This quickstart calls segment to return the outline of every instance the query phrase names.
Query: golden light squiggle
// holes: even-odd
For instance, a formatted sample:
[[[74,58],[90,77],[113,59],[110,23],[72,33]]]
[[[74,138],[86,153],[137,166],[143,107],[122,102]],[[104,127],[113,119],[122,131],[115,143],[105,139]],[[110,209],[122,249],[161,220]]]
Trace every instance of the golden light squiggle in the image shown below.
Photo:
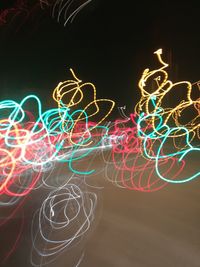
[[[155,53],[161,66],[161,67],[155,70],[145,69],[139,81],[138,85],[140,89],[141,93],[141,97],[139,101],[135,107],[135,111],[138,115],[142,113],[148,114],[153,113],[161,107],[162,107],[162,116],[164,120],[164,124],[174,123],[174,126],[187,128],[191,136],[191,140],[196,136],[200,139],[200,98],[193,100],[191,96],[192,90],[192,84],[188,81],[181,81],[174,83],[168,79],[168,74],[166,70],[165,70],[169,65],[163,61],[162,56],[162,49],[158,50],[154,52]],[[169,100],[169,92],[173,94],[175,98],[178,97],[177,93],[180,85],[186,89],[186,96],[182,95],[180,100],[177,105],[172,103],[174,102]],[[190,111],[190,108],[195,115],[189,122],[185,122],[186,118],[183,114],[183,112]],[[172,137],[180,137],[185,135],[181,130],[176,132],[174,132]],[[152,117],[152,124],[155,129],[156,119]],[[156,98],[155,105],[152,105],[152,97]],[[164,101],[167,102],[168,108],[163,103]],[[184,120],[184,122],[180,122],[180,118]]]
[[[77,112],[77,117],[75,118],[73,117],[74,124],[70,132],[70,141],[74,144],[72,138],[75,129],[78,123],[82,122],[86,122],[86,126],[89,118],[96,122],[87,129],[91,132],[98,126],[103,123],[112,111],[115,105],[115,101],[108,99],[97,99],[96,88],[93,83],[88,82],[86,83],[82,83],[82,80],[78,79],[72,69],[70,70],[74,79],[67,80],[59,83],[56,87],[53,92],[53,98],[57,103],[59,108],[66,107],[70,109],[80,110],[80,112]],[[83,146],[88,146],[92,142],[82,145]],[[88,97],[85,97],[86,93],[90,93]],[[65,125],[66,122],[63,122],[63,130]],[[87,118],[85,117],[87,113]]]

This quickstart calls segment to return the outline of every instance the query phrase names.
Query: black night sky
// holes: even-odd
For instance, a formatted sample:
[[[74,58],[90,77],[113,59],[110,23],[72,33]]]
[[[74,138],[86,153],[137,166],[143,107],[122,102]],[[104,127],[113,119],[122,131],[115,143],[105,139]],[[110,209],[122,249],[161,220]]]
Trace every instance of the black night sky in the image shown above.
[[[0,77],[1,99],[9,99],[20,100],[29,93],[34,93],[40,97],[45,108],[49,108],[55,105],[51,99],[51,94],[57,83],[70,78],[69,67],[73,68],[79,78],[83,80],[92,82],[96,85],[98,97],[110,98],[116,101],[117,106],[127,106],[128,113],[132,110],[139,97],[137,83],[145,67],[155,66],[156,62],[153,52],[159,48],[163,48],[163,56],[171,65],[169,72],[173,81],[187,79],[193,83],[199,79],[200,38],[199,31],[199,8],[195,1],[140,1],[92,0],[76,17],[73,22],[63,26],[63,22],[57,23],[46,10],[37,10],[21,24],[22,19],[18,18],[0,27]]]

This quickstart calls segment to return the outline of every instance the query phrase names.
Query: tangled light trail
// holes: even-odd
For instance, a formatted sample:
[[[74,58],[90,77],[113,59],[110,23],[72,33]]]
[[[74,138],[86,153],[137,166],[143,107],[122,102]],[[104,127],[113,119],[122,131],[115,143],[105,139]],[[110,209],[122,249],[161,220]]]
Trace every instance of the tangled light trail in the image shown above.
[[[93,0],[82,0],[84,1],[76,0],[36,0],[32,1],[24,0],[17,0],[10,4],[6,3],[4,8],[0,8],[0,26],[3,26],[11,24],[17,24],[17,31],[26,23],[34,18],[33,23],[40,23],[40,18],[46,16],[46,19],[50,15],[54,20],[55,18],[58,23],[62,23],[65,27],[70,21],[72,23],[75,18],[80,12],[83,8],[87,6]]]
[[[52,93],[57,107],[43,111],[42,104],[37,96],[33,95],[27,96],[18,103],[12,100],[0,101],[0,209],[12,208],[6,219],[0,219],[0,226],[5,226],[17,213],[29,194],[34,190],[44,188],[49,190],[47,196],[43,198],[41,206],[35,213],[32,223],[32,242],[31,265],[36,266],[42,266],[50,263],[63,253],[79,245],[87,237],[94,222],[97,203],[97,194],[91,191],[96,187],[86,183],[86,177],[93,177],[96,168],[93,157],[98,152],[103,158],[105,165],[104,169],[106,178],[117,186],[126,189],[144,192],[151,192],[160,190],[169,183],[174,184],[186,183],[200,176],[199,165],[193,170],[187,167],[193,155],[199,157],[200,147],[193,142],[200,139],[200,96],[192,100],[192,88],[199,84],[183,81],[174,83],[168,79],[167,65],[162,58],[162,50],[158,49],[155,53],[162,67],[154,70],[145,69],[139,82],[139,88],[141,92],[141,98],[134,108],[135,112],[127,116],[124,107],[119,108],[121,118],[110,123],[109,116],[113,110],[115,102],[109,99],[98,99],[95,85],[89,82],[83,83],[71,69],[72,78],[58,84]],[[58,177],[53,177],[53,184],[49,181],[54,169],[60,164],[67,166],[69,175],[65,175],[62,182],[58,182]],[[4,260],[8,258],[14,250],[19,242],[24,223],[22,219],[19,227],[19,231],[8,251],[5,255]],[[180,88],[184,88],[186,93],[182,99],[178,98],[176,102],[166,101],[169,93],[176,93]],[[72,266],[78,266],[84,255],[82,250],[81,255]],[[189,109],[193,117],[188,120],[186,114]],[[48,5],[48,1],[40,1],[41,7]],[[56,5],[62,9],[63,2],[56,1]],[[29,111],[29,107],[33,108],[34,112]],[[71,6],[70,1],[65,2]]]
[[[163,173],[159,165],[159,159],[169,159],[175,157],[179,160],[176,162],[180,164],[180,168],[183,161],[190,154],[195,153],[199,159],[200,152],[200,148],[194,147],[191,144],[189,136],[189,130],[184,127],[170,127],[166,124],[164,124],[162,114],[164,113],[160,107],[156,112],[145,116],[145,115],[141,114],[141,116],[138,121],[138,132],[140,136],[144,138],[143,143],[144,152],[147,158],[155,160],[155,167],[158,177],[163,180],[167,182],[174,183],[182,183],[190,181],[200,176],[200,170],[191,170],[192,174],[188,177],[182,177],[178,179],[173,179],[165,173]],[[167,140],[174,135],[176,138],[178,133],[178,135],[180,134],[185,136],[185,146],[180,150],[175,149],[175,151],[162,154],[161,151],[166,151],[165,146],[168,146]],[[157,124],[156,122],[156,127],[147,133],[141,128],[142,123],[146,120],[153,118],[151,117],[156,118]],[[150,154],[148,147],[149,140],[155,140],[157,139],[161,140],[160,144],[158,147],[155,155]],[[154,101],[155,98],[152,97],[152,102],[155,103]]]
[[[95,193],[91,192],[85,191],[85,186],[82,178],[72,177],[68,182],[61,187],[52,191],[44,201],[39,211],[37,211],[34,217],[32,227],[32,232],[33,248],[31,260],[33,266],[40,266],[48,264],[53,261],[62,253],[81,242],[89,230],[91,224],[94,219],[94,214],[97,198]],[[37,264],[36,262],[38,254],[40,256]]]
[[[194,100],[193,100],[191,96],[192,88],[192,84],[188,81],[182,81],[174,83],[168,79],[168,74],[165,69],[168,67],[168,64],[163,61],[162,56],[162,49],[158,49],[155,53],[162,67],[154,70],[145,69],[142,75],[138,85],[140,89],[141,93],[141,98],[135,107],[135,111],[138,115],[142,113],[149,114],[155,113],[161,106],[162,109],[163,124],[171,124],[176,127],[185,127],[190,134],[190,138],[191,142],[195,136],[199,136],[200,119],[199,110],[199,98]],[[175,95],[177,90],[182,90],[182,97],[177,102],[173,104],[173,101],[167,101],[168,95],[173,93],[173,97]],[[187,118],[183,118],[185,110],[190,108],[192,109],[193,118],[188,122],[183,123],[187,120]],[[173,132],[172,138],[184,136],[186,133],[178,130],[180,128],[177,128],[177,133]],[[151,116],[152,120],[151,123],[156,130],[155,122],[156,116]],[[156,101],[155,105],[152,104],[152,97],[156,97]],[[155,82],[153,87],[152,82]],[[179,121],[183,119],[183,122]]]
[[[138,191],[146,192],[150,192],[159,190],[163,187],[167,185],[167,182],[162,180],[156,175],[155,166],[155,161],[151,158],[146,157],[143,152],[143,142],[142,138],[138,137],[138,126],[136,122],[137,118],[136,114],[131,114],[130,119],[116,120],[114,125],[114,129],[112,133],[115,137],[120,136],[123,138],[112,139],[111,157],[111,161],[114,165],[116,172],[111,171],[109,174],[110,165],[106,163],[106,174],[107,178],[115,184],[120,187]],[[182,161],[178,169],[176,167],[177,160],[175,157],[167,158],[160,158],[158,160],[158,166],[164,170],[165,175],[169,175],[172,180],[181,173],[184,167],[184,161]],[[156,156],[156,152],[154,140],[149,137],[146,141],[146,148],[150,151],[152,155]],[[149,132],[149,126],[143,129],[144,132],[148,130]],[[158,138],[157,142],[161,143],[161,139]],[[162,150],[159,152],[162,154]]]
[[[43,113],[40,100],[36,96],[32,95],[23,99],[19,104],[13,101],[1,101],[0,106],[2,113],[9,113],[8,118],[1,119],[0,124],[0,148],[1,158],[0,162],[1,170],[0,194],[6,194],[12,196],[23,196],[31,191],[41,175],[42,169],[51,162],[57,161],[68,162],[70,169],[76,173],[83,174],[84,172],[76,171],[72,166],[73,161],[80,160],[89,154],[97,147],[101,144],[107,129],[105,126],[101,126],[88,124],[88,117],[86,112],[79,109],[69,114],[69,108],[64,106],[56,109],[50,109]],[[33,121],[27,121],[27,113],[23,107],[30,101],[36,104],[38,116]],[[34,178],[26,185],[22,182],[24,178],[22,175],[30,168]],[[11,189],[16,182],[22,183],[23,192],[13,192]],[[96,143],[92,140],[93,136],[90,129],[99,131],[98,136],[100,140]],[[77,121],[84,116],[85,123],[81,133],[76,131],[81,129]],[[80,147],[92,145],[90,144],[94,144],[83,153],[79,154]],[[32,114],[30,119],[33,119]]]
[[[68,80],[64,82],[60,82],[53,92],[53,98],[58,104],[58,108],[66,107],[72,109],[81,110],[81,112],[76,112],[76,116],[73,116],[74,124],[70,133],[70,139],[72,143],[74,143],[71,139],[77,124],[84,122],[87,127],[89,118],[96,122],[89,127],[91,132],[97,129],[97,126],[104,122],[106,118],[107,118],[114,108],[115,102],[109,99],[97,99],[97,95],[96,90],[94,84],[88,82],[83,84],[82,81],[76,77],[72,69],[70,69],[73,76],[74,80]],[[86,144],[81,144],[84,145]]]

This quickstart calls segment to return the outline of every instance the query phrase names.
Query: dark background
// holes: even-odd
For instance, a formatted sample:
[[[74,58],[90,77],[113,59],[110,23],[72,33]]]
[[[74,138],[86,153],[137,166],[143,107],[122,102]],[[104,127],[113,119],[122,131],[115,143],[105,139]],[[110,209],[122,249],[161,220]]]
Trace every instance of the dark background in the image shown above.
[[[33,93],[40,97],[45,108],[55,107],[55,104],[51,98],[51,94],[57,83],[70,78],[69,67],[73,68],[79,78],[85,81],[89,81],[97,85],[97,97],[110,98],[116,101],[117,106],[127,106],[127,112],[131,112],[140,96],[137,84],[144,68],[154,66],[157,62],[153,52],[159,48],[163,48],[163,56],[170,65],[170,77],[173,81],[186,80],[194,82],[199,79],[200,38],[199,31],[199,5],[194,1],[137,1],[127,0],[123,1],[109,0],[93,0],[78,14],[73,23],[68,23],[64,28],[62,19],[59,24],[52,18],[48,9],[44,10],[37,8],[25,19],[23,15],[13,18],[0,28],[0,77],[1,99],[9,99],[20,100],[28,94]],[[1,9],[11,6],[12,2],[2,1]]]

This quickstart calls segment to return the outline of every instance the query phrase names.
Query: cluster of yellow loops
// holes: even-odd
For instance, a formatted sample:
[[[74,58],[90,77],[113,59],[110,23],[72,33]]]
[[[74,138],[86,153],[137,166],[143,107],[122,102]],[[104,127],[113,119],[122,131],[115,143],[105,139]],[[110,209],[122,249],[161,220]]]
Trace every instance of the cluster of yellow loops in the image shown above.
[[[59,83],[53,92],[53,98],[57,103],[59,108],[66,107],[70,109],[70,115],[74,111],[79,111],[73,118],[73,126],[70,132],[70,141],[73,143],[72,139],[75,129],[79,123],[85,123],[87,130],[91,132],[98,126],[103,123],[112,111],[114,107],[115,103],[113,100],[107,99],[97,99],[96,94],[96,87],[91,82],[83,83],[82,80],[78,79],[72,69],[70,69],[71,73],[72,73],[73,79],[64,81]],[[88,121],[93,121],[93,125],[88,128]],[[63,121],[63,131],[65,128],[65,123],[68,123]]]
[[[199,82],[192,84],[188,81],[181,81],[174,83],[168,79],[168,74],[166,70],[165,70],[168,66],[168,64],[164,62],[161,56],[162,54],[162,49],[158,49],[155,53],[161,66],[161,67],[154,70],[145,69],[139,81],[138,85],[140,89],[141,93],[141,97],[139,101],[135,107],[135,111],[138,115],[143,112],[148,115],[148,114],[152,114],[159,110],[161,111],[163,120],[163,124],[169,125],[173,123],[175,127],[183,127],[187,128],[190,134],[190,142],[196,135],[200,140],[200,98],[193,100],[191,96],[193,86],[197,85],[199,89]],[[169,137],[180,137],[185,135],[185,133],[177,128],[177,132],[173,132],[173,136]],[[155,130],[156,119],[155,117],[151,117],[151,124]],[[185,115],[188,111],[193,117],[189,121]],[[169,96],[173,93],[173,99],[171,102]],[[152,101],[153,97],[156,103],[152,104]],[[177,104],[172,104],[176,101],[172,101],[176,99]]]

